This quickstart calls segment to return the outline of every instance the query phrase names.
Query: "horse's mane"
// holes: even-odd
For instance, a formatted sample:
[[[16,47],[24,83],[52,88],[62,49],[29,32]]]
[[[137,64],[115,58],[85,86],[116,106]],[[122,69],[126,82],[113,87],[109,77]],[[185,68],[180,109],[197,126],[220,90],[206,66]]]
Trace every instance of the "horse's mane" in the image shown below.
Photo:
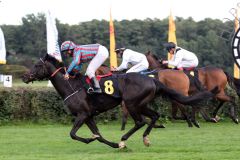
[[[151,52],[149,50],[148,52],[144,54],[147,56],[151,56],[152,57],[157,61],[159,61],[159,57]]]
[[[46,60],[50,62],[57,68],[64,67],[64,63],[62,62],[61,62],[51,55],[47,54],[46,54],[44,58],[44,60]]]

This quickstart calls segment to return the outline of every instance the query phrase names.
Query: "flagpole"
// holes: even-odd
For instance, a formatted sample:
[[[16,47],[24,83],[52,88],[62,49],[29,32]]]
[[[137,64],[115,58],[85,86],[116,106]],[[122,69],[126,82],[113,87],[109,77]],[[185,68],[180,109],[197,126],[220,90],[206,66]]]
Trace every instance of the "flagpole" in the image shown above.
[[[110,9],[110,17],[109,26],[109,30],[110,36],[109,34],[110,38],[110,68],[113,67],[117,67],[117,58],[115,50],[115,37],[114,26],[112,18],[111,7]]]
[[[239,26],[239,18],[238,20],[239,16],[239,9],[238,6],[235,10],[236,13],[235,18],[235,32],[238,30]],[[234,77],[238,79],[239,79],[240,75],[240,72],[238,67],[236,63],[234,63]]]
[[[46,17],[46,22],[47,38],[47,53],[52,56],[55,57],[58,61],[62,61],[62,59],[58,42],[58,32],[57,30],[55,17],[53,17],[50,11],[51,10],[47,10]],[[47,86],[51,87],[52,85],[50,81],[48,81],[48,85]]]
[[[169,25],[168,38],[168,42],[175,42],[173,43],[177,44],[176,35],[176,28],[174,20],[172,13],[172,10],[170,9],[169,21]],[[172,57],[172,54],[171,56],[169,52],[168,55],[168,59],[169,61]]]

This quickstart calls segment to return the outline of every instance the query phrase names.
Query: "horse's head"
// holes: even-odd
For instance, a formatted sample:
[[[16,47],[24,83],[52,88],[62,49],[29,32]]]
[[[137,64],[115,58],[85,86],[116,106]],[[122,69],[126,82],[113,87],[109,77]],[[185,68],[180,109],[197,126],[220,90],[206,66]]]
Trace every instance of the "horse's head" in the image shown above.
[[[38,80],[42,80],[49,79],[56,68],[62,67],[61,66],[62,64],[56,59],[48,54],[46,54],[44,58],[40,58],[40,59],[28,72],[24,74],[22,80],[26,83],[32,82]]]
[[[164,68],[162,65],[162,63],[163,59],[161,58],[159,58],[155,55],[149,51],[146,53],[145,54],[145,55],[149,63],[149,68],[152,69],[160,68]]]

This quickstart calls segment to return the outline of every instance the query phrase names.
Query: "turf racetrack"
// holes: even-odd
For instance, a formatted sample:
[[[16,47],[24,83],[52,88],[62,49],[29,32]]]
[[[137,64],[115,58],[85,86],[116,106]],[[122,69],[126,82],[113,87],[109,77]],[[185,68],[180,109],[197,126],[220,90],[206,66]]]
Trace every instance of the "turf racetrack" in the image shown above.
[[[69,135],[71,127],[70,125],[60,125],[56,124],[52,125],[21,124],[15,125],[6,125],[0,126],[0,160],[121,160],[157,160],[161,159],[168,160],[201,160],[228,160],[240,160],[240,126],[229,122],[221,122],[214,124],[202,122],[200,129],[196,128],[188,128],[185,123],[174,123],[168,122],[165,129],[153,129],[153,130],[149,137],[151,142],[150,148],[143,145],[142,139],[143,129],[140,130],[127,141],[128,148],[123,150],[115,149],[109,147],[96,141],[90,144],[85,144],[72,140]],[[120,138],[126,131],[120,131],[120,123],[115,123],[99,124],[99,128],[103,136],[109,140],[119,142]],[[84,137],[88,137],[92,135],[86,126],[84,126],[79,130],[78,134]],[[134,124],[128,124],[126,129],[128,129]]]

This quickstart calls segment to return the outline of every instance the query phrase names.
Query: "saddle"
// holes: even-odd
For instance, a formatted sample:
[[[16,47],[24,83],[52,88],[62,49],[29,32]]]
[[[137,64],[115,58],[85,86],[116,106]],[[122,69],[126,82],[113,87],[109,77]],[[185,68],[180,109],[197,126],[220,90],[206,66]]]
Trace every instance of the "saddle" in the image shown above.
[[[138,73],[141,73],[139,74],[145,75],[152,78],[157,78],[158,73],[157,70],[153,70],[147,69],[148,70],[144,70]]]
[[[109,73],[105,75],[97,75],[96,77],[99,82],[101,88],[103,93],[107,94],[114,97],[115,98],[121,98],[120,93],[118,85],[118,81],[117,79],[119,75],[120,77],[120,75]],[[88,85],[84,85],[84,86],[86,89],[87,90],[92,89],[91,83],[89,78],[88,76],[84,76],[84,82]]]
[[[190,81],[190,86],[192,86],[192,85],[196,87],[198,89],[196,90],[202,91],[206,90],[200,81],[198,75],[198,69],[196,68],[184,68],[183,71],[188,77]]]

